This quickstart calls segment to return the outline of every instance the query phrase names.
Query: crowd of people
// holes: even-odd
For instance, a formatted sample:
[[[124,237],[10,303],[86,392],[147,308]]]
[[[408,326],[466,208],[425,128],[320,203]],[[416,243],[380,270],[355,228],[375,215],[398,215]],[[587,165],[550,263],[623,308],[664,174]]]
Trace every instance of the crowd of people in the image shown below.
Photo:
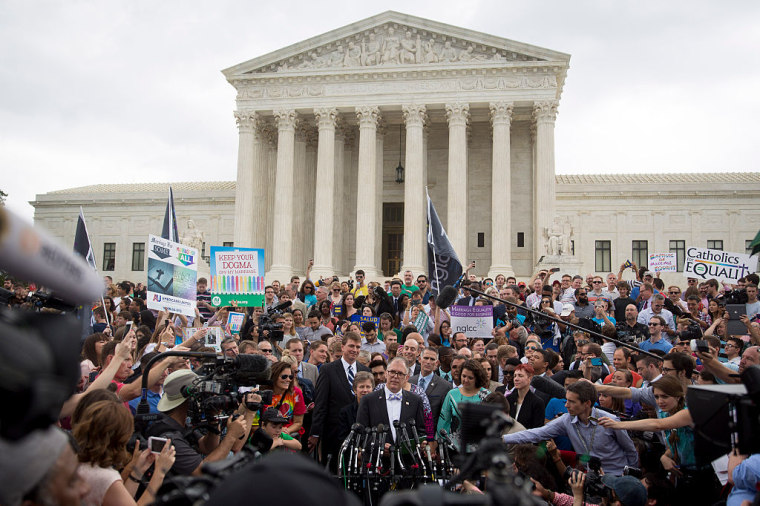
[[[335,471],[340,446],[354,424],[390,426],[392,442],[398,438],[393,420],[412,421],[421,443],[436,454],[442,428],[454,449],[461,435],[463,402],[497,404],[511,423],[503,435],[515,471],[533,480],[534,494],[553,505],[578,504],[592,500],[585,487],[586,474],[564,472],[569,468],[587,472],[598,461],[608,494],[600,499],[605,504],[713,504],[726,498],[731,505],[753,497],[759,471],[754,456],[730,455],[726,472],[695,458],[693,424],[685,398],[689,385],[739,383],[738,374],[760,363],[760,303],[757,298],[758,276],[752,273],[733,285],[687,278],[684,284],[667,286],[652,272],[623,264],[618,273],[580,277],[540,270],[524,283],[499,274],[495,279],[474,276],[471,263],[463,275],[454,305],[492,305],[493,335],[474,339],[452,327],[450,311],[437,305],[426,274],[407,271],[399,278],[368,282],[361,270],[350,280],[299,278],[266,286],[261,308],[213,307],[205,278],[198,279],[196,317],[146,309],[144,285],[106,279],[106,297],[93,308],[92,333],[82,343],[80,391],[62,406],[59,425],[77,441],[75,447],[55,441],[70,461],[73,447],[80,464],[69,485],[90,504],[149,504],[167,475],[200,475],[203,464],[225,459],[250,444],[265,452],[304,452]],[[188,388],[197,383],[200,360],[171,357],[158,361],[147,374],[149,411],[162,415],[146,429],[145,435],[165,439],[158,451],[131,441],[146,363],[169,349],[216,352],[230,358],[253,353],[270,361],[272,399],[255,411],[242,402],[233,416],[198,434],[188,423]],[[43,503],[46,488],[38,482],[15,497],[0,497],[1,504]],[[27,305],[26,285],[6,278],[4,287],[17,293],[11,305]],[[233,332],[227,318],[232,311],[246,314],[240,332]],[[725,306],[743,296],[744,314],[736,319]],[[222,339],[217,349],[208,342],[209,329],[218,327]],[[467,482],[462,491],[480,493],[474,484]],[[694,348],[692,340],[705,340],[708,348]],[[509,303],[482,296],[480,291]]]

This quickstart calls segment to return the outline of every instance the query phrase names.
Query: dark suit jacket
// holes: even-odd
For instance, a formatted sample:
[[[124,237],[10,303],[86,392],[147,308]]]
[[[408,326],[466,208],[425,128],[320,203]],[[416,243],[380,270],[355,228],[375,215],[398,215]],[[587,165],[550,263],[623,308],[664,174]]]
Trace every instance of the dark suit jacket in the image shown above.
[[[436,423],[439,417],[443,402],[448,392],[453,388],[452,384],[442,378],[434,373],[430,382],[427,386],[425,392],[428,398],[431,408],[433,419]],[[411,377],[409,382],[415,385],[419,383],[419,374],[418,374]]]
[[[388,418],[386,402],[385,390],[384,388],[365,395],[362,399],[359,405],[356,421],[366,427],[376,427],[379,423],[388,427],[393,423]],[[420,396],[402,389],[402,404],[399,421],[408,423],[409,419],[414,419],[418,435],[423,436],[426,434],[422,400]],[[410,438],[414,437],[411,429],[407,428]]]
[[[470,297],[463,297],[458,300],[455,305],[467,306],[471,306],[474,305],[475,298],[472,296],[468,296]]]
[[[415,362],[414,366],[410,368],[409,372],[410,376],[418,375],[420,373],[421,367],[420,363],[419,362]]]
[[[347,437],[350,432],[351,427],[356,421],[358,409],[358,403],[355,402],[343,408],[339,413],[338,432],[338,439],[342,442]]]
[[[530,390],[525,397],[520,411],[519,416],[515,416],[517,409],[518,395],[518,391],[514,390],[507,398],[510,404],[510,415],[523,425],[528,429],[540,427],[544,425],[545,415],[545,403],[536,395]]]
[[[320,436],[323,444],[335,443],[338,439],[338,416],[342,408],[356,402],[353,394],[341,360],[337,360],[323,365],[320,370],[316,385],[315,404],[312,421],[311,435]],[[370,370],[356,361],[357,372]]]

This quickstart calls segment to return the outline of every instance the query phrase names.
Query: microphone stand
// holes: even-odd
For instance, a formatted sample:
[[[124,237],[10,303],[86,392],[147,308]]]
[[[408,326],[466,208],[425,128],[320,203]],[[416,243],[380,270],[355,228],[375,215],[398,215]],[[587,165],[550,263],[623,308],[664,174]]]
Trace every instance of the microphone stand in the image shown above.
[[[620,341],[614,338],[608,337],[594,331],[589,330],[569,322],[566,322],[557,317],[554,317],[540,311],[513,303],[500,298],[485,293],[475,289],[470,288],[470,292],[498,301],[506,305],[527,311],[534,315],[537,315],[562,325],[571,327],[573,329],[581,331],[603,340],[611,341],[617,345],[626,347],[640,354],[644,354],[662,361],[664,358],[658,355],[641,349],[631,344]]]
[[[418,431],[417,433],[416,423],[414,419],[410,419],[408,424],[411,428],[414,437],[415,449],[417,456],[423,472],[423,476],[427,477],[427,469],[420,449]],[[406,427],[402,426],[404,431],[406,431]]]

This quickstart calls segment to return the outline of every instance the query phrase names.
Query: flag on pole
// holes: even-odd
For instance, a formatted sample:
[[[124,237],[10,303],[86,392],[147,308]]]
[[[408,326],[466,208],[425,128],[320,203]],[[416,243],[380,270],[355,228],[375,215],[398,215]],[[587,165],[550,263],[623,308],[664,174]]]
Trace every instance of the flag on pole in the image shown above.
[[[180,242],[178,232],[172,189],[170,186],[169,191],[169,197],[167,203],[161,236],[163,238],[178,243]]]
[[[443,287],[454,284],[463,272],[463,267],[441,223],[431,199],[428,193],[427,198],[428,232],[427,236],[428,248],[428,270],[432,292],[437,295]]]
[[[74,243],[74,252],[83,257],[94,270],[97,270],[95,257],[87,230],[83,213],[83,210],[80,205],[80,212],[77,224]]]
[[[755,237],[750,244],[751,250],[750,256],[754,255],[760,252],[760,232],[759,230]]]

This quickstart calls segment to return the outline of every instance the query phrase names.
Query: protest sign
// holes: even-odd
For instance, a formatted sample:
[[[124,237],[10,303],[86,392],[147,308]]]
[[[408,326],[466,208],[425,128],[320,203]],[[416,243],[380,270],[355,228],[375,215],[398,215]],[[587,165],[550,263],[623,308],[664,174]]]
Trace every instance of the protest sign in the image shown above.
[[[210,282],[211,304],[216,307],[233,305],[237,307],[263,306],[264,302],[264,266],[265,258],[263,249],[211,246],[210,253]]]
[[[230,333],[239,334],[242,327],[245,315],[244,313],[236,312],[229,312],[228,317],[227,327]]]
[[[207,327],[207,331],[204,342],[205,346],[209,347],[214,348],[217,353],[221,353],[221,342],[224,340],[225,336],[221,327]]]
[[[493,306],[489,305],[483,306],[462,306],[454,305],[449,307],[451,319],[451,325],[452,335],[457,332],[464,332],[468,338],[492,338],[491,333],[493,329]]]
[[[684,276],[696,278],[701,280],[714,279],[725,282],[737,283],[739,279],[751,273],[756,272],[758,259],[749,255],[695,247],[689,247],[686,251],[686,257],[683,272]]]
[[[197,258],[199,258],[197,249],[187,246],[153,235],[149,235],[148,263],[147,302],[148,309],[157,310],[167,310],[174,313],[180,313],[186,316],[195,316],[196,300]]]
[[[361,324],[365,322],[370,322],[374,323],[377,329],[379,329],[379,317],[369,316],[364,316],[355,314],[350,317],[349,321],[358,323],[361,328]],[[364,337],[364,332],[365,331],[361,330],[362,337]]]
[[[650,271],[657,272],[677,272],[677,264],[676,253],[654,253],[649,255],[649,259],[648,266]]]
[[[428,324],[429,317],[424,311],[420,311],[417,318],[414,320],[413,325],[417,328],[418,332],[423,332],[427,328]]]

